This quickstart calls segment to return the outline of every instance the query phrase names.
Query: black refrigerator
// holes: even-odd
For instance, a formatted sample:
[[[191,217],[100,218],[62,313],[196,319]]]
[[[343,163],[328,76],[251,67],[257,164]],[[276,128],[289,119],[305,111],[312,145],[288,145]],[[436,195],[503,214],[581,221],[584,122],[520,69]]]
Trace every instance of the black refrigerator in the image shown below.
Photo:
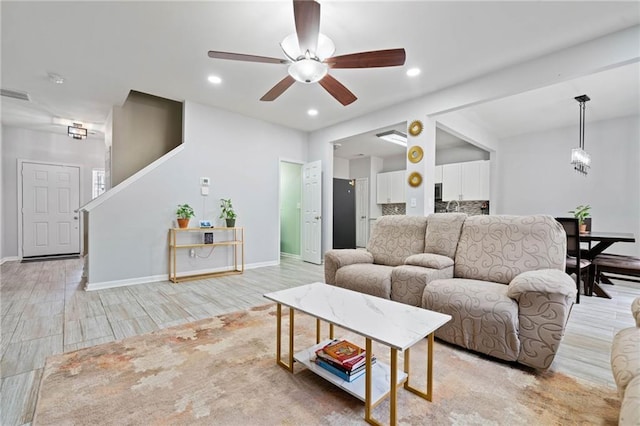
[[[333,178],[333,248],[337,249],[352,248],[356,248],[356,213],[355,180],[341,179]]]

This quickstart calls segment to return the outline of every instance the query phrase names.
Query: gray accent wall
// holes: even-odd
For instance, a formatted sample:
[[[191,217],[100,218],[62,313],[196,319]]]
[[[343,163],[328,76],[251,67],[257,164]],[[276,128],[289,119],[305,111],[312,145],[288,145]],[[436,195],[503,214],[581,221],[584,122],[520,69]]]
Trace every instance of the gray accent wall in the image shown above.
[[[135,91],[131,91],[122,107],[114,107],[112,117],[111,139],[111,186],[115,186],[182,143],[183,107],[182,103]]]
[[[2,258],[9,258],[18,256],[18,200],[17,163],[18,159],[59,164],[69,164],[81,166],[80,185],[80,206],[91,200],[92,190],[92,169],[104,169],[105,146],[102,139],[94,138],[89,138],[82,140],[76,140],[64,134],[51,133],[24,129],[10,126],[3,126],[2,131],[2,224],[3,228],[2,237]]]
[[[279,259],[279,158],[302,162],[307,160],[308,145],[306,133],[196,103],[186,102],[184,111],[185,141],[178,153],[130,183],[125,182],[116,194],[90,210],[89,251],[89,284],[120,283],[133,283],[146,277],[160,277],[168,273],[168,228],[175,226],[175,212],[177,204],[188,203],[196,210],[193,226],[201,219],[208,219],[221,226],[219,198],[231,198],[237,214],[236,226],[245,227],[245,259],[247,264],[256,266],[277,263]],[[211,250],[207,248],[199,250],[197,259],[188,258],[188,249],[179,253],[179,269],[184,272],[219,268],[229,264],[230,256],[217,248]],[[201,196],[199,177],[210,177],[209,196]]]

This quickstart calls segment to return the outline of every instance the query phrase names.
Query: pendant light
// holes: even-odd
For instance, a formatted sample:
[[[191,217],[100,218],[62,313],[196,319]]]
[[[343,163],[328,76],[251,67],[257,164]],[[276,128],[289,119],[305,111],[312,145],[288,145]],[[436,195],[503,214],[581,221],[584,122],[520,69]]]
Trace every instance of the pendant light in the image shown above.
[[[591,157],[584,149],[585,118],[585,103],[591,99],[586,95],[582,95],[574,98],[579,103],[580,113],[579,138],[579,147],[572,149],[571,156],[571,163],[576,171],[586,176],[591,163]]]

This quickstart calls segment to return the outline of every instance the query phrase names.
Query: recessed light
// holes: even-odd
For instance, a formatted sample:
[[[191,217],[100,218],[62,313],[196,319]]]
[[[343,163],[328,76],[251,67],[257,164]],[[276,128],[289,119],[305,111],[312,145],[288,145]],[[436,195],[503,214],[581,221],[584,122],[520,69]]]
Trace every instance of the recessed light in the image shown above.
[[[308,115],[312,116],[316,116],[318,115],[318,111],[315,109],[310,109],[307,111]]]
[[[61,76],[61,75],[51,72],[49,72],[48,75],[49,81],[55,84],[63,84],[65,81],[64,77]]]
[[[210,75],[208,78],[208,81],[213,84],[220,84],[222,81],[223,80],[219,77],[214,75]]]
[[[406,74],[411,77],[413,77],[419,75],[421,71],[420,70],[419,68],[412,68],[408,70],[407,70]]]

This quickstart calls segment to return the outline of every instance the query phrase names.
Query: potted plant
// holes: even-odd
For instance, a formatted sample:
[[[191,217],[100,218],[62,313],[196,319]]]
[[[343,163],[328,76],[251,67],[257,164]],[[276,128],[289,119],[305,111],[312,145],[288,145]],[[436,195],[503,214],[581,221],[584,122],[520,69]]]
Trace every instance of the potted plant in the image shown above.
[[[585,221],[590,215],[590,205],[579,205],[573,210],[568,212],[573,214],[575,218],[577,218],[579,222],[579,232],[585,234],[587,225]]]
[[[178,224],[179,228],[187,228],[189,223],[190,218],[195,216],[193,208],[188,204],[179,204],[176,212]]]
[[[233,209],[232,203],[231,199],[226,199],[220,198],[221,203],[220,205],[221,211],[220,218],[225,219],[227,227],[235,227],[235,221],[237,216]]]

